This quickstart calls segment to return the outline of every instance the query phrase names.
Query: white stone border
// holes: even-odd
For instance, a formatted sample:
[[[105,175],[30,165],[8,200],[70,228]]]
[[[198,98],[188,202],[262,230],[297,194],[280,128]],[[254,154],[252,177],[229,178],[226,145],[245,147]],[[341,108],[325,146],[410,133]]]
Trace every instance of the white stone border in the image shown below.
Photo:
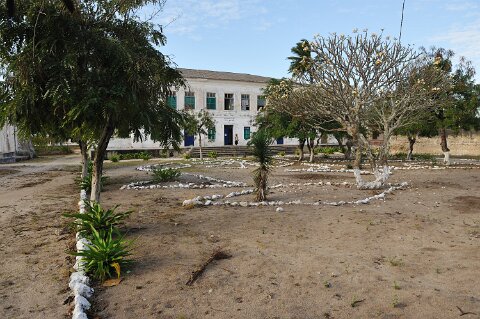
[[[74,298],[74,308],[72,316],[72,319],[88,319],[85,311],[90,309],[91,305],[88,300],[92,295],[94,291],[89,285],[90,280],[83,269],[82,261],[83,257],[77,255],[75,265],[73,266],[76,271],[72,273],[70,277],[69,286],[72,291]],[[85,244],[89,244],[88,240],[82,237],[78,231],[76,235],[77,244],[76,242],[77,253],[89,248]],[[79,211],[82,215],[85,211],[85,201],[87,197],[85,191],[81,189],[79,205]]]
[[[121,186],[120,190],[135,190],[148,189],[171,188],[193,189],[214,188],[222,188],[241,187],[245,187],[248,185],[243,182],[231,181],[218,179],[211,177],[198,174],[182,173],[184,175],[188,175],[193,176],[200,179],[204,179],[210,182],[214,182],[217,184],[208,185],[192,183],[181,183],[170,185],[152,184],[152,181],[144,181],[134,182]]]
[[[160,170],[161,169],[179,169],[192,167],[192,165],[183,163],[168,162],[166,163],[161,163],[145,165],[137,167],[136,170],[141,171],[146,171],[148,172],[153,171],[153,167],[158,166],[160,166]],[[168,167],[161,167],[162,166],[170,166]]]
[[[232,192],[225,196],[221,195],[202,196],[198,196],[192,199],[183,200],[182,206],[196,205],[199,206],[209,206],[211,205],[216,206],[221,205],[246,207],[251,206],[270,206],[293,205],[311,205],[316,206],[320,205],[339,206],[350,204],[356,205],[361,204],[368,204],[371,200],[383,199],[384,201],[386,195],[396,190],[405,188],[409,185],[406,181],[398,185],[390,185],[390,187],[381,193],[376,195],[365,198],[360,200],[350,201],[326,202],[321,201],[313,202],[303,202],[300,200],[286,202],[282,201],[274,201],[252,202],[243,201],[237,202],[238,201],[231,202],[228,200],[221,202],[215,200],[226,198],[230,198],[253,193],[255,189],[247,189],[240,192]],[[269,188],[285,187],[288,185],[279,184]],[[333,185],[324,183],[323,185]],[[315,182],[310,184],[316,184]]]

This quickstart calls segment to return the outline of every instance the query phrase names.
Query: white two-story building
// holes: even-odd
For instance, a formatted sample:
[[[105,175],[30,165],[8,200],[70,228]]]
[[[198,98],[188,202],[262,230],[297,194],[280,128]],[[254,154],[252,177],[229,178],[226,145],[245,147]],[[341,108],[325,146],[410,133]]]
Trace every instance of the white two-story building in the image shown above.
[[[267,77],[237,73],[186,69],[179,69],[187,83],[186,87],[174,92],[168,97],[167,102],[170,106],[179,110],[190,110],[194,111],[206,110],[211,113],[215,121],[215,130],[210,130],[202,141],[202,145],[207,147],[214,146],[234,145],[237,140],[239,146],[246,146],[251,135],[255,130],[254,121],[258,111],[265,106],[266,101],[262,91],[271,79]],[[146,140],[142,142],[133,142],[133,139],[125,139],[113,138],[109,144],[108,150],[112,151],[119,150],[159,149],[160,145],[150,140]],[[198,146],[198,137],[184,134],[183,147]],[[296,139],[282,138],[277,140],[275,144],[297,145]]]

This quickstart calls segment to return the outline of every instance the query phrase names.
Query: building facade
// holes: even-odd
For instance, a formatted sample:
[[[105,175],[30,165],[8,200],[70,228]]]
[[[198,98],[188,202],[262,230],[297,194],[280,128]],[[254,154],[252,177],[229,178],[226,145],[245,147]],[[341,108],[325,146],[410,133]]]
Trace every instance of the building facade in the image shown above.
[[[187,69],[179,69],[186,80],[186,87],[173,92],[167,99],[168,106],[180,110],[191,110],[196,113],[204,109],[211,114],[215,122],[215,129],[208,132],[202,139],[202,146],[209,147],[236,145],[242,146],[246,145],[255,129],[254,122],[258,111],[265,106],[266,100],[262,92],[271,78],[247,74]],[[122,150],[159,149],[160,145],[149,140],[141,142],[133,142],[133,139],[125,139],[113,138],[109,144],[108,150]],[[183,147],[199,146],[198,136],[190,136],[184,132]],[[296,139],[282,138],[275,142],[276,144],[297,145]]]

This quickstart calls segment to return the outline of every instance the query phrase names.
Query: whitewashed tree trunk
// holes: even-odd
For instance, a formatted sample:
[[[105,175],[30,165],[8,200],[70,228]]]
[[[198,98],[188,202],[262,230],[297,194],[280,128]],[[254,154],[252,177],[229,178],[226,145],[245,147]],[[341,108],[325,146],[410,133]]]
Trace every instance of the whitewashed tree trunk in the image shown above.
[[[202,147],[202,136],[200,135],[202,135],[200,132],[199,137],[199,148],[200,160],[203,160]]]
[[[444,164],[448,166],[451,164],[450,155],[450,151],[446,151],[448,152],[443,152],[444,156]]]
[[[356,180],[357,188],[360,189],[371,189],[369,190],[379,189],[383,188],[391,173],[391,169],[389,166],[385,165],[381,171],[377,166],[374,170],[375,181],[366,181],[362,178],[360,169],[356,168],[354,170],[354,175]]]

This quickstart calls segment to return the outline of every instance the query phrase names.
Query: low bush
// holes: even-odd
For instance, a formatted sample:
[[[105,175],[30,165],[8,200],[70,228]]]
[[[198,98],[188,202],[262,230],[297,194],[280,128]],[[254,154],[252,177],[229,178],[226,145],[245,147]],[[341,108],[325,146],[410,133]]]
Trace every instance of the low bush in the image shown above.
[[[120,158],[120,156],[115,154],[116,155],[112,155],[110,158],[111,161],[114,162],[119,162]]]
[[[208,152],[208,157],[214,159],[215,159],[219,156],[218,155],[216,151],[212,151]]]
[[[181,173],[178,169],[170,168],[155,168],[153,171],[154,176],[153,178],[154,182],[163,182],[172,181],[178,178],[181,174]]]
[[[189,158],[190,160],[191,156],[189,153],[185,153],[184,155],[183,153],[183,158],[188,160]]]
[[[330,147],[320,147],[315,149],[315,154],[319,153],[328,154],[330,155],[335,153],[336,152],[343,152],[343,150],[339,147],[334,146]]]
[[[151,159],[151,155],[147,152],[143,151],[142,152],[126,153],[120,154],[119,156],[119,160],[123,160],[138,159],[148,160]]]
[[[280,156],[284,157],[286,153],[284,152],[286,151],[281,151],[277,154]]]

